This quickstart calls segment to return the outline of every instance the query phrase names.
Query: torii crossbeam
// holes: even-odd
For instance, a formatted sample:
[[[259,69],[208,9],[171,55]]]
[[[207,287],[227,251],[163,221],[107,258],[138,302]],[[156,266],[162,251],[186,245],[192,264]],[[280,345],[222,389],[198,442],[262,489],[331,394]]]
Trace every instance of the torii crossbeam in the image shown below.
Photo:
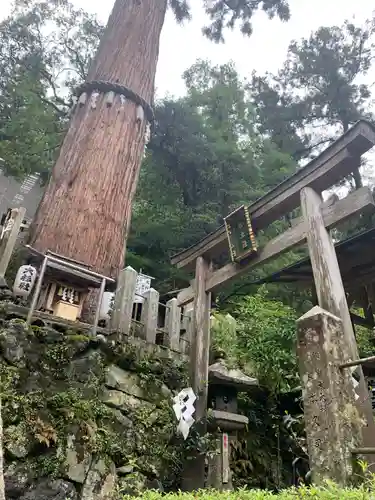
[[[300,192],[305,187],[311,187],[320,194],[324,190],[328,189],[359,168],[362,155],[375,145],[375,128],[370,122],[361,120],[333,143],[318,156],[249,207],[252,224],[255,231],[262,229],[289,212],[300,206]],[[303,220],[294,222],[293,227],[270,241],[254,256],[250,257],[239,264],[231,262],[208,273],[206,280],[206,292],[212,292],[256,267],[304,243],[306,238]],[[220,228],[189,248],[180,252],[172,257],[171,263],[181,269],[194,270],[197,257],[201,256],[212,263],[220,255],[227,254],[229,258],[227,237],[225,227]],[[349,218],[373,209],[372,195],[368,188],[362,188],[334,204],[324,205],[324,220],[327,228],[335,227]],[[184,305],[194,300],[194,281],[188,288],[179,293],[178,297],[180,305]]]

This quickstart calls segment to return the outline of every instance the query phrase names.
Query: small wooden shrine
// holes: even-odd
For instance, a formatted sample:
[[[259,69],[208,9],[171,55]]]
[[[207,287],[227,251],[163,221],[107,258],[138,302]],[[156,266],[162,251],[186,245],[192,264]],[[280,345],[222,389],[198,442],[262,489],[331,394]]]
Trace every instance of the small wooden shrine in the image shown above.
[[[99,289],[98,297],[95,311],[94,330],[96,329],[100,316],[100,311],[103,301],[104,293],[109,292],[114,292],[116,283],[114,279],[95,273],[87,266],[72,259],[68,259],[52,252],[41,253],[26,244],[27,255],[26,259],[27,263],[20,268],[17,274],[13,288],[15,295],[28,296],[32,290],[32,297],[28,317],[29,322],[35,310],[41,311],[69,321],[76,321],[81,319],[83,306],[90,289]]]

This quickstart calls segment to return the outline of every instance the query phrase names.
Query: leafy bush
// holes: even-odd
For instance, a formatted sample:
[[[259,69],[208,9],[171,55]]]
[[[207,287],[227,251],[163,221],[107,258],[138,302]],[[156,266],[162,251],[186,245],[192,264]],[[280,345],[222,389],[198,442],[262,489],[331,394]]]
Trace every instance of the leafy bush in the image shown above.
[[[153,491],[147,491],[139,497],[143,500],[267,500],[271,499],[280,500],[308,499],[325,500],[374,500],[375,486],[372,480],[371,482],[358,488],[341,488],[332,483],[328,483],[324,486],[318,487],[311,486],[311,487],[292,488],[276,493],[263,490],[238,490],[234,492],[223,492],[204,490],[192,493],[182,493],[162,495],[163,494]],[[126,500],[131,497],[124,497]]]
[[[236,304],[231,311],[232,315],[217,311],[213,316],[211,324],[213,351],[224,351],[228,364],[238,366],[248,375],[257,377],[260,383],[260,390],[252,391],[251,395],[242,394],[239,399],[239,410],[249,418],[248,432],[239,433],[238,441],[232,450],[233,483],[237,487],[280,489],[294,484],[295,478],[304,476],[308,470],[308,464],[303,447],[304,427],[301,414],[299,380],[295,349],[297,312],[279,301],[269,299],[263,286],[256,294],[246,297]],[[294,470],[293,463],[296,458],[300,459],[298,463],[298,470]]]
[[[239,303],[236,312],[238,319],[237,337],[239,342],[240,360],[244,364],[249,363],[253,366],[260,383],[272,390],[284,392],[293,389],[299,384],[298,371],[295,352],[296,330],[296,323],[297,315],[294,310],[280,302],[268,299],[264,288],[260,288],[257,294],[247,297]]]
[[[239,366],[248,374],[257,377],[261,385],[274,392],[287,392],[296,388],[299,384],[298,370],[295,350],[297,313],[291,308],[278,301],[268,299],[266,290],[263,286],[256,294],[243,298],[235,307],[233,315],[236,320],[234,325],[232,316],[215,313],[212,323],[212,333],[213,347],[222,349],[226,354],[230,363]]]

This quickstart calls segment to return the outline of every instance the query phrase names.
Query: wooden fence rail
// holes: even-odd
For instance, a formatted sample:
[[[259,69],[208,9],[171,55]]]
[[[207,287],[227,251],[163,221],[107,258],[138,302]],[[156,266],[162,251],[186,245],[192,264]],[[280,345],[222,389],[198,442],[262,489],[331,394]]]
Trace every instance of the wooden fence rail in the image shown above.
[[[128,266],[120,272],[115,295],[110,327],[126,335],[139,337],[150,343],[163,345],[171,349],[185,354],[189,352],[192,322],[192,308],[179,306],[177,298],[172,298],[165,304],[159,303],[159,293],[153,287],[143,295],[143,303],[134,306],[137,296],[136,290],[138,273],[132,267]]]

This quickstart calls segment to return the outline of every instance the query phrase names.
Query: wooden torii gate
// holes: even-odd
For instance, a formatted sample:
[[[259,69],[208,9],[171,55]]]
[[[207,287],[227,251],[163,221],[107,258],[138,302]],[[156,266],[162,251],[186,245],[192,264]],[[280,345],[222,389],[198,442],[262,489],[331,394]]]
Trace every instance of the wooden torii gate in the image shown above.
[[[319,306],[298,321],[298,349],[300,368],[304,389],[304,407],[310,460],[314,478],[328,477],[344,484],[349,477],[352,448],[375,446],[375,430],[373,414],[360,362],[356,365],[358,383],[352,383],[352,375],[343,365],[349,361],[358,360],[358,352],[348,306],[334,247],[329,230],[350,218],[375,211],[375,203],[368,187],[360,188],[341,200],[334,198],[323,204],[321,193],[357,170],[361,162],[361,156],[375,145],[375,127],[369,122],[361,120],[304,167],[247,208],[255,233],[300,206],[302,218],[292,221],[291,228],[269,241],[255,253],[237,261],[233,260],[218,268],[216,264],[218,257],[229,256],[228,236],[224,225],[193,246],[173,256],[171,262],[178,267],[195,272],[195,278],[190,282],[190,286],[179,293],[178,298],[180,306],[194,302],[191,360],[191,381],[198,398],[196,408],[196,419],[202,419],[206,413],[210,328],[211,293],[253,269],[302,244],[307,243],[311,261]],[[349,416],[351,405],[356,400],[356,411]],[[202,476],[197,480],[196,487],[204,487]],[[317,395],[323,400],[317,405]],[[335,417],[335,411],[341,414]]]

